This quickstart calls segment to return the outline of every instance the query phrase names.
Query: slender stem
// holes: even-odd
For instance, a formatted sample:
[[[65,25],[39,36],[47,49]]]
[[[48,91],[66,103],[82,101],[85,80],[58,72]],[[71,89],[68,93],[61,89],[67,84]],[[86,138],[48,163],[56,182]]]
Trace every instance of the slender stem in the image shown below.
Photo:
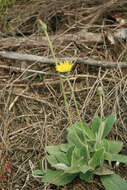
[[[85,143],[85,147],[87,150],[88,158],[90,158],[88,147],[87,138],[86,137],[86,133],[84,133],[85,131],[85,127],[84,129],[83,124],[80,114],[77,103],[75,96],[73,87],[72,86],[68,77],[67,75],[67,80],[70,88],[71,90],[72,96],[75,106],[79,121],[80,121],[81,126],[83,130],[82,129]]]
[[[56,66],[58,64],[56,59],[55,55],[52,44],[49,37],[47,30],[44,31],[44,32],[46,36],[48,42],[51,52],[52,55],[54,60]]]
[[[101,120],[98,133],[98,138],[97,139],[98,145],[101,144],[101,140],[103,135],[104,128],[103,123],[103,100],[102,96],[104,95],[100,94],[99,97],[100,95],[100,107],[101,105],[100,116]]]
[[[60,83],[62,90],[62,91],[64,98],[64,102],[66,110],[70,124],[71,126],[72,124],[72,120],[69,109],[69,105],[68,104],[66,95],[63,83],[63,80],[59,72],[58,73],[60,79]],[[41,21],[40,23],[42,27],[42,31],[43,30],[45,34],[50,48],[52,56],[53,56],[54,62],[56,66],[58,64],[56,59],[53,47],[48,34],[47,30],[45,29],[44,28],[42,25]]]
[[[59,74],[60,82],[62,90],[63,95],[64,97],[64,101],[66,110],[70,124],[71,126],[72,124],[72,120],[69,109],[69,105],[68,104],[66,95],[63,83],[62,77],[60,76],[60,72]]]
[[[78,117],[79,121],[82,123],[81,117],[80,114],[77,103],[75,96],[74,91],[69,79],[68,80],[68,76],[67,75],[67,80],[70,88],[71,90],[72,96],[75,106]]]
[[[101,143],[101,141],[103,133],[104,128],[103,125],[103,104],[102,95],[100,95],[100,101],[101,109],[100,114],[101,120],[100,127],[99,131],[98,138],[99,143]]]
[[[103,118],[103,102],[102,95],[100,95],[100,102],[101,110],[100,115],[102,121]]]

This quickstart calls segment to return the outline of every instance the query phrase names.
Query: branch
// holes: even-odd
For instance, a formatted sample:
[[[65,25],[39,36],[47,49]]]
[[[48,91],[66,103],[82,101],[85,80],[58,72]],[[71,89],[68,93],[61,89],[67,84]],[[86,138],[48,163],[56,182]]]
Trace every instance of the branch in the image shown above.
[[[31,37],[20,37],[16,38],[14,37],[4,38],[0,38],[0,47],[5,48],[14,47],[18,47],[25,44],[25,47],[33,47],[48,46],[47,40],[46,37],[42,36],[33,36]],[[84,42],[99,42],[103,41],[102,35],[99,33],[94,33],[88,32],[85,30],[81,30],[81,31],[74,34],[69,34],[50,36],[51,41],[52,41],[54,45],[64,42],[70,42],[78,40],[80,40]]]
[[[80,58],[76,57],[70,58],[72,57],[67,57],[65,58],[57,58],[57,62],[63,61],[67,60],[78,64],[82,63],[86,65],[90,65],[94,66],[110,68],[118,68],[116,67],[123,68],[127,68],[127,62],[116,62],[104,61],[100,61],[96,60],[86,57]],[[54,64],[54,62],[52,58],[42,57],[44,56],[39,56],[28,54],[21,54],[13,52],[4,51],[0,51],[0,57],[3,58],[11,59],[16,60],[30,62],[39,62],[45,64]]]
[[[88,30],[84,29],[74,34],[69,34],[50,36],[50,38],[54,45],[60,44],[64,42],[81,41],[82,43],[91,42],[97,42],[95,43],[103,42],[103,35],[100,33],[87,32],[87,31]],[[18,47],[22,45],[25,45],[25,47],[35,47],[48,46],[47,40],[46,37],[42,36],[33,36],[31,37],[20,37],[16,38],[14,37],[4,38],[0,38],[0,45],[1,49],[5,48],[14,47]],[[105,35],[109,40],[110,42],[111,35],[115,42],[115,39],[121,40],[122,39],[127,39],[127,28],[121,28],[111,33],[106,33],[105,31]]]

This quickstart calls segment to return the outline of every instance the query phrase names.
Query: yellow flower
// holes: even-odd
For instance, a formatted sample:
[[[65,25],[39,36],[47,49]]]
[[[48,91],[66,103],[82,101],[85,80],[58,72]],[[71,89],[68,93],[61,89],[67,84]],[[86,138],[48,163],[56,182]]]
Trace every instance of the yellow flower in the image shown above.
[[[62,62],[60,62],[60,63],[56,65],[56,69],[57,71],[63,73],[72,71],[71,70],[73,65],[72,62],[66,61]]]

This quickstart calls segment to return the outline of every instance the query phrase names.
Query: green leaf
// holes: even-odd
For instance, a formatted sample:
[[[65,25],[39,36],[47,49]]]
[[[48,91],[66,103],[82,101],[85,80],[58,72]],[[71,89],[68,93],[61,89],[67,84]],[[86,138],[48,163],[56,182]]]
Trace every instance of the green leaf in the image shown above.
[[[55,156],[47,156],[47,158],[48,162],[52,165],[50,166],[53,166],[58,163],[57,158],[56,160]]]
[[[99,129],[101,121],[102,120],[98,117],[95,117],[92,123],[91,129],[93,132],[93,134],[98,134]]]
[[[93,132],[90,127],[83,123],[79,122],[79,124],[78,122],[76,127],[78,127],[86,134],[89,139],[95,139],[95,136]]]
[[[74,166],[70,167],[68,169],[64,170],[65,173],[72,174],[76,174],[80,172],[80,170],[77,166]]]
[[[71,146],[70,144],[66,143],[67,144],[63,144],[59,145],[60,150],[64,152],[67,152]]]
[[[67,165],[66,166],[63,162],[65,162],[66,158],[65,160],[64,156],[62,156],[62,160],[63,158],[64,160],[65,161],[61,160],[61,164],[60,162],[54,165],[52,166],[55,167],[57,169],[65,170],[63,171],[66,173],[79,173],[82,168],[82,165],[83,167],[85,163],[87,166],[87,162],[84,152],[84,150],[82,150],[84,147],[80,149],[78,148],[75,147],[77,146],[72,146],[68,151],[66,154],[67,160],[70,163]],[[58,160],[57,154],[55,155],[57,159]],[[61,157],[61,155],[59,160],[60,161]],[[49,157],[51,157],[50,155]]]
[[[44,174],[44,171],[42,170],[35,170],[35,168],[31,160],[29,160],[29,164],[32,172],[32,175],[35,177],[41,177],[39,176]]]
[[[113,171],[112,171],[107,168],[100,168],[96,169],[93,173],[100,176],[103,175],[109,175],[113,174]]]
[[[80,172],[82,167],[83,167],[84,161],[81,159],[80,159],[76,161],[75,164],[70,167],[69,167],[64,170],[66,172],[64,173],[69,173],[73,174],[78,173]]]
[[[87,165],[84,165],[84,161],[83,158],[79,158],[79,159],[75,161],[75,162],[72,166],[68,167],[68,166],[62,163],[58,163],[55,165],[54,166],[55,168],[60,170],[64,170],[64,173],[68,173],[72,174],[79,173],[83,168],[83,172],[86,168],[84,167],[87,167],[88,169],[86,170],[90,169],[88,167]]]
[[[75,148],[75,146],[71,146],[67,152],[67,158],[70,165],[71,165],[72,159],[72,154]]]
[[[94,169],[95,167],[99,166],[102,161],[104,158],[104,149],[102,149],[104,148],[100,149],[94,153],[93,157],[92,158],[89,162],[90,166]]]
[[[81,147],[80,148],[76,148],[76,146],[74,146],[70,147],[70,148],[67,153],[67,158],[71,166],[72,165],[76,163],[74,162],[82,158],[83,162],[86,163],[88,162],[88,158],[87,151],[85,147],[81,145]]]
[[[67,156],[64,152],[58,152],[55,156],[58,162],[61,163],[68,165],[69,165],[68,159]]]
[[[81,158],[80,155],[80,149],[75,147],[72,153],[71,164],[72,165],[76,164],[75,163],[75,161],[79,160]]]
[[[123,155],[115,154],[110,154],[111,158],[111,161],[117,161],[122,163],[126,163],[127,165],[127,156]],[[107,154],[105,154],[105,160],[109,160],[109,156],[108,158]]]
[[[108,152],[105,152],[104,155],[104,160],[107,160],[109,163],[110,166],[112,159],[112,154]]]
[[[41,181],[45,183],[49,183],[57,185],[61,185],[62,186],[67,184],[71,182],[77,175],[75,174],[69,174],[62,172],[64,171],[58,170],[54,171],[49,169],[47,170],[46,171],[44,176],[43,176]]]
[[[69,144],[74,145],[76,145],[79,149],[80,147],[84,142],[84,137],[82,133],[81,129],[73,127],[69,127],[68,129],[67,142],[68,140]],[[75,129],[75,133],[74,131]]]
[[[80,148],[80,157],[83,157],[85,162],[88,162],[88,155],[86,147],[82,146]]]
[[[109,152],[112,153],[116,153],[116,154],[120,152],[123,146],[123,142],[119,141],[117,141],[107,140],[107,141],[109,145]]]
[[[105,152],[114,153],[119,153],[121,150],[123,145],[122,141],[115,141],[104,139],[102,140],[102,144],[105,150]]]
[[[119,176],[120,175],[114,174],[113,175],[101,176],[101,178],[100,178],[102,183],[106,190],[115,190],[113,189],[118,190],[127,190],[127,185],[126,181]]]
[[[46,146],[46,150],[49,154],[54,155],[59,152],[59,146]]]
[[[108,116],[104,122],[105,122],[104,125],[104,129],[102,138],[106,137],[109,133],[110,132],[115,121],[116,117],[115,115],[111,115],[109,116]]]
[[[54,165],[55,168],[60,170],[64,170],[64,172],[67,168],[68,170],[68,166],[62,163],[56,163],[58,164]]]
[[[52,146],[46,146],[46,150],[49,154],[54,155],[61,151],[65,152],[69,151],[68,150],[71,146],[71,145],[67,143],[65,144],[58,145]]]
[[[102,145],[104,148],[105,152],[109,152],[109,145],[108,140],[104,139],[102,139]]]
[[[34,169],[33,174],[35,177],[40,177],[38,176],[42,177],[43,174],[44,176],[44,171],[40,170],[35,170]]]
[[[91,182],[91,181],[93,178],[93,172],[92,171],[88,171],[84,174],[85,173],[80,173],[80,179],[83,180],[88,181],[86,182]]]
[[[69,144],[76,145],[79,149],[80,147],[80,146],[84,144],[85,140],[84,138],[88,137],[92,140],[96,138],[95,137],[91,129],[86,125],[82,123],[78,122],[79,123],[75,123],[72,127],[71,125],[67,130],[68,130],[67,140]]]
[[[80,171],[84,174],[90,169],[88,165],[83,165],[80,169]]]

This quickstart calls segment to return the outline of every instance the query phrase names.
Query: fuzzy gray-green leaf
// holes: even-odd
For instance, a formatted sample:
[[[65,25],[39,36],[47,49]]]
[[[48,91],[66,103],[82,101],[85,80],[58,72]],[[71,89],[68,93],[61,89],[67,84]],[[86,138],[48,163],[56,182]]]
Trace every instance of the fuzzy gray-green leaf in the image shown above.
[[[117,161],[122,163],[126,163],[127,165],[127,156],[118,154],[110,154],[111,158],[111,161]],[[108,159],[107,154],[105,154],[105,160],[109,160],[109,157]]]
[[[56,171],[48,169],[49,170],[46,170],[45,174],[42,178],[41,181],[45,183],[49,183],[57,185],[61,185],[62,186],[67,184],[71,182],[77,175],[75,174],[69,174],[65,173],[61,170],[56,170]]]
[[[46,146],[46,150],[49,154],[54,155],[59,152],[59,146]]]
[[[115,121],[116,117],[115,115],[111,115],[109,116],[108,116],[104,122],[105,122],[104,125],[104,129],[102,138],[106,137],[109,133],[110,132]]]
[[[104,158],[104,149],[102,149],[104,148],[100,149],[94,153],[94,154],[92,158],[89,163],[89,164],[93,169],[99,165],[100,165],[100,164]]]
[[[119,176],[120,175],[114,174],[113,175],[101,176],[101,181],[106,190],[127,190],[127,185],[126,181]]]
[[[91,130],[92,130],[94,134],[97,134],[101,123],[101,121],[99,117],[95,117],[93,121],[92,122]]]
[[[95,139],[95,136],[91,128],[85,124],[80,122],[79,121],[78,126],[82,131],[85,135],[88,135],[86,136],[90,139]]]
[[[67,144],[63,144],[59,145],[60,150],[64,152],[67,152],[68,150],[71,146],[72,145],[65,143]]]
[[[80,179],[83,180],[88,181],[86,182],[91,182],[91,181],[93,178],[93,172],[92,171],[88,171],[85,173],[80,173]]]
[[[121,141],[117,141],[107,140],[107,141],[109,145],[109,152],[112,153],[116,153],[116,154],[120,152],[123,146],[123,142]]]
[[[56,156],[47,156],[47,158],[48,162],[52,165],[50,166],[53,166],[58,163],[58,162],[55,157]]]

